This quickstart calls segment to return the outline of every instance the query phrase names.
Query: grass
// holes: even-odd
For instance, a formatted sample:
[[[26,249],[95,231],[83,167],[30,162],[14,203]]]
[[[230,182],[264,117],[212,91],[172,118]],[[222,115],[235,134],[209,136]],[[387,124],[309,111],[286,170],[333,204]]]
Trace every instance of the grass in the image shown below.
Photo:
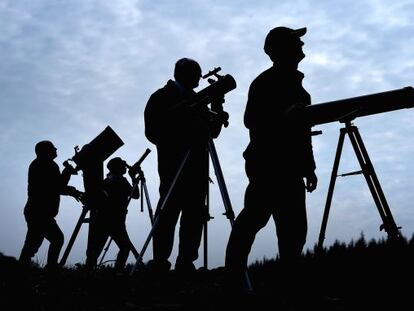
[[[386,309],[390,310],[401,309],[412,304],[410,285],[413,279],[414,249],[414,238],[394,242],[386,239],[366,241],[362,234],[359,240],[346,244],[338,241],[331,246],[322,250],[309,251],[303,255],[303,260],[293,275],[287,275],[278,259],[257,261],[248,268],[254,288],[254,295],[231,295],[223,290],[224,280],[223,268],[208,270],[199,269],[191,278],[183,278],[172,272],[161,276],[157,276],[145,271],[138,271],[134,276],[124,275],[115,275],[112,267],[103,267],[91,274],[84,271],[81,266],[66,268],[56,274],[48,274],[37,266],[26,268],[20,266],[14,257],[0,256],[0,310],[7,310],[154,310],[231,310],[239,308],[257,310],[271,309],[284,310],[333,310]]]

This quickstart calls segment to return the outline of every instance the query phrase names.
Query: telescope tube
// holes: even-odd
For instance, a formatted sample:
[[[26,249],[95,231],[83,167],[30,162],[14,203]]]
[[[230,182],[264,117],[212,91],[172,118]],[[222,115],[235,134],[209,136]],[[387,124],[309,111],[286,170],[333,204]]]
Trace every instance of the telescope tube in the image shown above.
[[[227,74],[221,77],[216,81],[205,88],[196,93],[192,106],[206,105],[210,103],[211,100],[215,98],[219,98],[236,88],[237,85],[235,79],[231,75]]]
[[[312,126],[336,121],[343,122],[347,122],[359,117],[397,110],[401,109],[414,107],[414,91],[413,87],[410,86],[399,89],[350,98],[317,104],[308,106],[304,108],[305,120]]]

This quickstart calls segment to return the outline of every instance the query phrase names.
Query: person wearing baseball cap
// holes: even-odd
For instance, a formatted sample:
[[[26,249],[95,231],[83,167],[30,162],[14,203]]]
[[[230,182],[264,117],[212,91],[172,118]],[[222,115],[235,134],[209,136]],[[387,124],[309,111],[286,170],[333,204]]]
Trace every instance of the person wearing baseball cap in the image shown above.
[[[110,238],[115,242],[119,249],[114,267],[114,271],[118,274],[125,272],[125,266],[131,250],[136,259],[140,255],[133,245],[129,237],[126,227],[126,218],[128,211],[128,205],[131,199],[138,199],[140,196],[139,188],[132,186],[125,176],[127,169],[127,165],[126,161],[119,157],[115,157],[107,162],[108,173],[102,184],[102,190],[103,194],[101,203],[102,207],[96,218],[93,234],[94,239],[87,253],[86,268],[90,270],[94,269],[97,265],[98,258],[104,248],[106,241]],[[137,180],[131,177],[132,184],[136,184]]]
[[[298,65],[305,57],[302,38],[306,32],[306,28],[291,29],[282,25],[269,31],[264,41],[264,51],[274,64],[254,79],[250,86],[244,118],[244,122],[249,131],[250,141],[243,155],[245,159],[245,168],[249,183],[246,190],[244,207],[236,219],[227,246],[225,264],[230,287],[243,289],[243,285],[249,254],[256,235],[267,223],[271,215],[275,221],[280,260],[284,267],[282,271],[289,277],[281,278],[284,288],[295,283],[294,278],[306,239],[307,231],[307,221],[305,201],[306,190],[311,193],[317,187],[317,180],[311,140],[311,131],[303,119],[302,108],[310,104],[311,100],[309,93],[302,86],[303,73],[298,70]]]

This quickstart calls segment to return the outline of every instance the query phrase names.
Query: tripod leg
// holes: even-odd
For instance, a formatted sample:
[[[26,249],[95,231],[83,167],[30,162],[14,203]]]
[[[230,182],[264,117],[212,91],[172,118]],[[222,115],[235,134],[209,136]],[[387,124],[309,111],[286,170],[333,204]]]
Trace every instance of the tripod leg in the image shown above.
[[[184,157],[176,174],[165,197],[163,198],[162,203],[159,208],[158,215],[155,219],[153,225],[140,253],[139,256],[136,261],[135,265],[134,265],[130,274],[132,275],[134,273],[138,266],[142,261],[143,256],[147,248],[156,228],[158,223],[159,223],[160,214],[168,200],[177,181],[189,156],[190,152],[190,150],[188,150]]]
[[[323,216],[318,242],[317,248],[321,250],[323,246],[328,219],[332,200],[335,185],[342,151],[346,130],[346,128],[342,128],[340,131],[335,158],[332,170],[330,182],[324,211]]]
[[[210,178],[208,178],[207,183],[205,206],[205,220],[203,226],[203,266],[206,270],[208,267],[208,221],[210,220],[209,207],[210,202],[209,190],[209,186]],[[209,172],[209,162],[207,157],[207,172]]]
[[[382,218],[383,224],[380,228],[384,228],[388,235],[394,238],[399,238],[400,236],[399,228],[397,226],[394,220],[382,189],[367,151],[360,135],[357,126],[346,125],[350,128],[349,136],[363,173],[368,185],[376,205],[381,218]]]
[[[88,211],[88,207],[87,209],[84,205],[82,211],[71,237],[66,248],[59,264],[59,265],[63,267],[64,266],[75,241],[78,234],[80,230],[82,223],[86,222],[85,221],[85,218]]]
[[[149,197],[148,188],[147,190],[146,181],[144,177],[143,176],[141,183],[141,200],[143,200],[143,196],[145,196],[145,198],[147,206],[150,219],[151,226],[155,225],[154,224],[154,216],[152,206]],[[137,251],[137,255],[136,258],[138,258],[139,254]],[[141,206],[143,206],[142,203],[144,201],[141,201]]]
[[[232,208],[230,198],[227,189],[225,185],[224,177],[222,172],[218,157],[213,140],[211,138],[208,142],[208,148],[209,152],[213,165],[219,188],[222,198],[225,209],[224,215],[229,219],[231,226],[233,226],[235,217],[234,212]]]
[[[149,197],[149,195],[145,180],[143,180],[141,184],[141,186],[144,191],[145,192],[140,191],[142,192],[140,193],[144,193],[145,197],[146,202],[148,209],[151,225],[155,224],[154,223],[154,218],[152,206]]]
[[[230,199],[225,183],[224,178],[219,161],[218,157],[213,140],[209,138],[208,144],[208,148],[209,152],[213,165],[218,184],[222,198],[225,209],[224,215],[229,219],[231,227],[233,227],[234,223],[235,214],[232,208]],[[245,275],[245,280],[247,289],[251,292],[253,290],[252,285],[249,274],[246,268]]]
[[[109,238],[106,246],[99,262],[98,265],[99,267],[102,264],[107,252],[108,251],[112,241],[112,238]]]

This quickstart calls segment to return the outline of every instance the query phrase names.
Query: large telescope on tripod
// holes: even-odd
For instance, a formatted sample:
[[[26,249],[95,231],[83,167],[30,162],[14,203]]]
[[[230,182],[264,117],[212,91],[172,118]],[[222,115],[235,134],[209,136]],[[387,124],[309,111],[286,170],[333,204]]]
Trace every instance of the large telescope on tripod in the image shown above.
[[[305,118],[312,126],[336,121],[343,122],[350,121],[358,117],[366,116],[381,113],[407,108],[414,108],[414,88],[410,86],[399,89],[378,93],[339,100],[312,105],[305,107]]]
[[[336,178],[339,176],[346,176],[359,174],[363,174],[365,178],[381,218],[383,222],[380,226],[380,230],[385,230],[391,239],[397,239],[401,237],[400,228],[396,225],[382,189],[367,151],[357,127],[351,123],[355,118],[397,110],[414,107],[414,88],[410,86],[399,89],[329,102],[308,106],[304,108],[303,113],[304,120],[311,126],[338,121],[346,125],[341,128],[327,196],[319,238],[318,247],[321,248],[325,238],[325,234]],[[348,135],[353,148],[357,157],[361,170],[341,175],[337,174],[345,136]]]
[[[124,144],[122,140],[110,126],[107,126],[102,132],[87,144],[85,144],[80,150],[77,145],[75,148],[75,155],[70,159],[64,162],[65,167],[69,165],[68,161],[72,161],[76,164],[75,171],[82,171],[85,196],[83,200],[84,206],[81,214],[66,248],[59,264],[64,266],[80,229],[83,223],[89,223],[88,242],[88,253],[93,245],[95,220],[98,209],[102,206],[102,190],[101,186],[104,178],[103,162]],[[85,217],[89,211],[89,219]]]

